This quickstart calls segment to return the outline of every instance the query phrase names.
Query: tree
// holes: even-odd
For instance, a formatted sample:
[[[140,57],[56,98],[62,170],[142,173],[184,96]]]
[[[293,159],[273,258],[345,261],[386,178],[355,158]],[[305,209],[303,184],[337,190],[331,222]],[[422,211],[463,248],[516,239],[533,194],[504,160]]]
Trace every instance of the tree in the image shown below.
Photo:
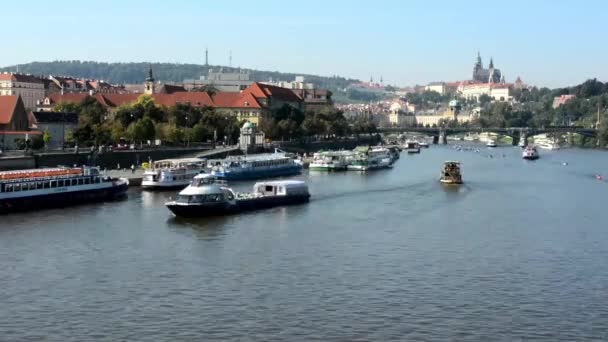
[[[479,95],[478,102],[483,106],[490,103],[492,101],[492,97],[486,94]]]
[[[51,139],[51,137],[47,129],[43,133],[43,137],[42,137],[45,149],[48,149],[48,145]]]
[[[211,97],[213,97],[219,90],[215,87],[212,85],[202,85],[202,86],[191,89],[191,92],[205,92]]]
[[[93,139],[94,135],[93,130],[90,124],[86,124],[76,128],[73,133],[73,135],[75,142],[79,145],[86,145],[90,143]]]

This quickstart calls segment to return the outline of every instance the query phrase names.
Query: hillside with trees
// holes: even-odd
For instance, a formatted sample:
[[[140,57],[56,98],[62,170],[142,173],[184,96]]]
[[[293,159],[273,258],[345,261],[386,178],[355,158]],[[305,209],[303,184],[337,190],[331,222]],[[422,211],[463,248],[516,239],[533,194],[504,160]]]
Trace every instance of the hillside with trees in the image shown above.
[[[135,63],[111,63],[88,61],[54,61],[50,62],[34,62],[18,65],[19,72],[37,75],[43,75],[70,76],[80,78],[104,80],[113,84],[142,83],[147,74],[148,68],[152,66],[155,78],[163,82],[182,82],[186,79],[199,79],[201,75],[206,75],[207,68],[217,69],[222,68],[226,71],[235,71],[239,69],[216,65],[206,67],[198,64],[156,63],[139,62]],[[297,75],[306,76],[306,81],[312,83],[321,88],[326,88],[333,91],[347,88],[351,84],[360,81],[337,76],[323,76],[284,72],[243,69],[250,72],[252,81],[266,81],[270,80],[293,81]],[[0,71],[16,71],[17,66],[0,67]]]

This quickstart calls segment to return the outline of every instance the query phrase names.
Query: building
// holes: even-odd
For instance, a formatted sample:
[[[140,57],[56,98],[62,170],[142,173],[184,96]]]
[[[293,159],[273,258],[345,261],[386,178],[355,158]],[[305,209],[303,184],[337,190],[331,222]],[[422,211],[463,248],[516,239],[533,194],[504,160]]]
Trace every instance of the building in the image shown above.
[[[30,127],[42,132],[47,132],[50,139],[47,145],[48,148],[54,149],[63,147],[65,143],[65,139],[68,132],[73,132],[76,128],[78,124],[78,116],[76,113],[50,112],[32,112],[31,118]]]
[[[399,101],[394,101],[389,108],[388,121],[391,126],[412,126],[416,124],[416,119],[414,115],[407,111],[407,104],[404,104]]]
[[[100,93],[109,94],[126,93],[124,86],[113,85],[102,80],[79,79],[71,77],[49,75],[49,77],[44,79],[46,94],[47,96],[56,93]]]
[[[450,100],[448,107],[442,110],[431,113],[420,114],[416,114],[415,118],[417,126],[427,126],[429,127],[442,125],[441,124],[446,121],[451,121],[455,120],[461,123],[469,122],[473,118],[473,114],[466,114],[462,113],[462,107],[459,101],[455,100]]]
[[[264,146],[265,138],[265,133],[257,131],[257,125],[250,122],[246,122],[240,130],[239,145],[241,149],[245,153],[254,153],[263,150]]]
[[[24,104],[20,96],[18,95],[5,95],[0,97],[0,149],[3,150],[16,148],[16,140],[20,139],[24,141],[28,140],[31,136],[40,134],[40,131],[30,131],[30,120]]]
[[[312,111],[321,109],[333,106],[332,92],[326,89],[318,89],[315,88],[311,89],[291,89],[297,96],[303,99],[305,108],[308,111]]]
[[[38,101],[44,99],[45,95],[45,85],[42,78],[27,74],[11,73],[4,72],[0,74],[0,96],[20,96],[26,109],[30,110],[35,108]]]
[[[291,90],[286,88],[279,87],[261,83],[255,82],[245,89],[242,93],[248,93],[252,95],[265,110],[273,110],[278,109],[286,105],[291,106],[292,108],[304,111],[304,100]]]
[[[284,88],[293,89],[314,89],[315,87],[316,86],[312,83],[305,82],[305,77],[303,76],[296,76],[294,81],[288,82],[290,81],[273,81],[271,80],[267,82],[260,82],[265,84],[272,85]]]
[[[458,89],[459,94],[468,100],[479,100],[480,96],[487,95],[491,98],[496,101],[512,101],[512,95],[510,90],[510,86],[506,84],[484,83],[463,83]]]
[[[227,92],[237,92],[245,89],[253,83],[253,82],[250,78],[249,72],[239,69],[235,71],[224,70],[224,68],[219,68],[217,71],[211,68],[209,68],[206,76],[201,76],[200,80],[184,80],[183,84],[186,90],[190,90],[207,86],[211,86],[218,91]]]
[[[554,98],[552,106],[553,109],[560,107],[560,106],[565,104],[576,97],[575,95],[570,95],[567,94],[563,95],[555,97]]]
[[[474,67],[472,80],[476,82],[483,83],[504,83],[504,76],[499,69],[494,67],[493,59],[491,58],[489,63],[488,68],[484,68],[480,54],[478,53],[477,59]]]
[[[445,83],[443,82],[431,82],[433,83],[429,83],[425,88],[425,91],[434,91],[440,94],[441,95],[445,95],[447,92],[447,88]]]
[[[259,120],[263,112],[263,107],[251,93],[245,92],[217,92],[212,98],[214,108],[215,107],[217,112],[229,114],[237,117],[241,121],[246,121],[255,125],[259,124]]]

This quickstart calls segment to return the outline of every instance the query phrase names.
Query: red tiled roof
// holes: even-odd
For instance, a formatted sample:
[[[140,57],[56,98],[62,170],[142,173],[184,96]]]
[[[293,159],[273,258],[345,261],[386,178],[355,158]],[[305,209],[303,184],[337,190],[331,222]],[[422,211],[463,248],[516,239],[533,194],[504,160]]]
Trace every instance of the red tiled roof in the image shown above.
[[[0,135],[23,135],[27,134],[32,135],[38,135],[42,134],[42,132],[33,130],[34,131],[0,131]]]
[[[287,88],[284,88],[255,82],[242,92],[250,93],[257,98],[262,98],[273,97],[280,100],[287,102],[300,102],[303,100],[291,90]]]
[[[250,93],[246,92],[217,92],[213,97],[213,101],[216,107],[225,108],[261,108],[261,106],[254,96]]]
[[[151,96],[156,104],[169,107],[178,104],[189,104],[193,106],[207,106],[225,108],[262,108],[254,95],[247,92],[235,93],[237,92],[218,92],[211,98],[207,92],[176,92],[171,94],[153,94]],[[136,102],[142,94],[98,94],[91,95],[101,104],[105,107],[113,108],[124,104]],[[90,95],[83,93],[54,94],[50,96],[51,103],[55,104],[63,102],[71,102],[78,103]]]
[[[8,124],[11,122],[12,116],[15,110],[16,104],[17,106],[18,97],[13,95],[14,96],[0,96],[0,124]]]

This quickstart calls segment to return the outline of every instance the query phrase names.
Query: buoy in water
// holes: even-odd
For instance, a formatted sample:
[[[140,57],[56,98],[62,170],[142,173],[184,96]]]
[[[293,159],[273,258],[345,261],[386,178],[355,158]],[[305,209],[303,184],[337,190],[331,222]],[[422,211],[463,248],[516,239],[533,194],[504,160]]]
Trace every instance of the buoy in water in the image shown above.
[[[598,174],[598,175],[595,176],[597,180],[603,180],[603,176]]]

